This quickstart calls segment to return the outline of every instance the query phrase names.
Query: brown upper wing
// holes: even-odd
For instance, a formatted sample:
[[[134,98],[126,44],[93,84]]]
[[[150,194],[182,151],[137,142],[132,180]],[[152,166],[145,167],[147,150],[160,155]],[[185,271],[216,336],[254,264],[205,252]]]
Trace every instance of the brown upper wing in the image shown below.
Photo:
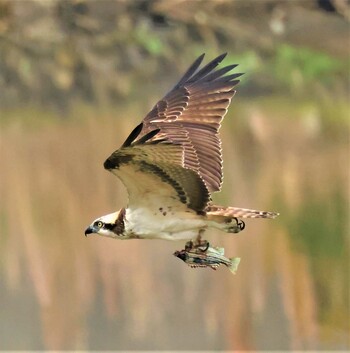
[[[242,74],[225,75],[236,66],[232,65],[220,69],[214,70],[227,54],[223,54],[198,71],[204,55],[200,56],[192,65],[173,89],[161,100],[157,104],[138,126],[132,131],[120,149],[116,150],[104,163],[104,167],[118,176],[128,189],[129,197],[129,206],[138,207],[143,201],[148,208],[164,203],[173,208],[182,209],[187,207],[198,212],[205,210],[210,200],[210,192],[220,190],[222,178],[221,142],[218,133],[220,125],[235,92],[233,88],[239,81],[235,79]]]
[[[171,208],[175,211],[186,211],[187,208],[200,212],[206,208],[210,200],[210,196],[207,188],[204,182],[198,173],[188,168],[182,167],[183,154],[183,150],[181,145],[171,143],[161,140],[150,141],[160,130],[154,130],[140,138],[139,140],[134,141],[142,128],[143,124],[139,124],[130,135],[121,148],[112,153],[108,159],[104,162],[104,167],[120,178],[128,190],[129,198],[129,202],[128,207],[135,207],[136,208],[144,206],[151,209],[157,209],[166,207]]]
[[[242,75],[241,73],[225,75],[238,65],[231,65],[215,70],[217,66],[224,58],[226,54],[221,55],[199,70],[198,69],[203,59],[204,53],[195,61],[176,85],[164,98],[159,101],[144,119],[140,137],[156,129],[160,129],[153,140],[163,139],[176,144],[181,144],[184,152],[182,166],[193,170],[201,176],[210,192],[220,190],[222,181],[222,165],[221,142],[218,132],[220,125],[235,92],[234,87],[238,82],[237,78]]]

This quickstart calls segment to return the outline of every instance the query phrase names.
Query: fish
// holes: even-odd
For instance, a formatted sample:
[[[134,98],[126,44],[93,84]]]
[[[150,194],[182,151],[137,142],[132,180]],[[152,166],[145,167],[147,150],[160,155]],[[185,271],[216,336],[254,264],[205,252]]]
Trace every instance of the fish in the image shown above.
[[[192,268],[203,267],[201,268],[209,267],[214,270],[215,270],[222,265],[224,265],[235,275],[237,270],[241,259],[237,257],[228,258],[224,256],[224,248],[214,247],[209,246],[203,251],[200,247],[194,248],[186,248],[179,251],[175,251],[173,255],[184,261],[186,264]]]

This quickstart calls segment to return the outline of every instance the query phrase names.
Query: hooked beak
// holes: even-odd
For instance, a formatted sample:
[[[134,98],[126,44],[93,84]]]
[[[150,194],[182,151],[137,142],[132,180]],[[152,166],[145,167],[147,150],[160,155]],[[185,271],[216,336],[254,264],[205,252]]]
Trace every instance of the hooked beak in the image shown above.
[[[91,226],[89,226],[85,231],[85,236],[87,236],[87,235],[95,233],[95,229]]]

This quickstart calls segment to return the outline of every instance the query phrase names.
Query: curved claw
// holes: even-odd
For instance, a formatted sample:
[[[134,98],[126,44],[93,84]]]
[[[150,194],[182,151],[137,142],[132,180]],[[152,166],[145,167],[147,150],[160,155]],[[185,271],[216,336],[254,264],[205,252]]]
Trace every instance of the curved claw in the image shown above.
[[[235,221],[236,221],[237,225],[240,230],[241,231],[245,229],[245,222],[241,220],[236,217],[234,217]]]
[[[199,234],[195,242],[191,240],[189,241],[185,244],[185,251],[189,252],[194,249],[197,249],[202,252],[206,252],[209,248],[210,247],[210,243],[206,240],[202,240],[200,234]]]
[[[205,244],[205,248],[203,249],[200,247],[204,245],[203,244],[199,244],[197,248],[202,252],[206,252],[209,248],[210,244],[208,241],[204,240]]]

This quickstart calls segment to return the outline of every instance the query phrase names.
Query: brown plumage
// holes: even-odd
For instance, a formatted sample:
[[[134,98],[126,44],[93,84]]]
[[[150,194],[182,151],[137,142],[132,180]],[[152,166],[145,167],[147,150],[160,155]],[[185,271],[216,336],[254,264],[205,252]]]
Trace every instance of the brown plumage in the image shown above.
[[[132,132],[123,144],[122,148],[113,153],[105,162],[105,168],[120,176],[116,170],[120,163],[130,162],[130,157],[138,153],[147,159],[148,164],[143,163],[144,169],[159,175],[170,183],[172,179],[176,178],[180,189],[185,190],[185,196],[179,197],[191,208],[197,211],[204,211],[210,200],[210,193],[220,190],[223,176],[222,167],[221,141],[218,134],[221,122],[235,93],[234,86],[238,84],[240,73],[225,75],[238,65],[231,65],[215,70],[217,66],[224,58],[226,54],[221,55],[199,70],[198,69],[203,59],[204,53],[195,61],[171,91],[162,98]],[[191,178],[194,182],[189,187],[185,186]],[[169,145],[173,147],[169,155]],[[135,163],[137,158],[133,158]]]
[[[161,130],[154,138],[163,138],[172,143],[181,143],[184,153],[183,167],[196,171],[202,178],[209,192],[220,191],[222,180],[222,165],[221,142],[218,133],[222,120],[235,93],[234,87],[239,83],[238,77],[243,73],[224,75],[238,65],[230,65],[215,71],[216,66],[225,58],[226,54],[222,54],[196,73],[204,57],[204,53],[195,61],[172,90],[161,99],[144,119],[141,135],[156,128]]]
[[[119,177],[126,187],[129,195],[129,203],[127,208],[101,217],[94,221],[87,230],[85,234],[95,233],[119,239],[141,238],[158,238],[171,240],[192,239],[201,234],[208,228],[215,228],[228,233],[238,233],[244,229],[244,222],[238,218],[275,218],[277,213],[244,209],[233,207],[213,206],[210,194],[220,190],[223,176],[222,165],[221,143],[219,132],[222,120],[235,93],[234,87],[238,84],[241,73],[229,74],[237,65],[230,65],[217,69],[218,64],[223,60],[226,54],[221,55],[200,69],[204,54],[194,62],[172,90],[161,99],[146,116],[139,125],[134,128],[121,147],[113,153],[104,163],[104,167]]]

